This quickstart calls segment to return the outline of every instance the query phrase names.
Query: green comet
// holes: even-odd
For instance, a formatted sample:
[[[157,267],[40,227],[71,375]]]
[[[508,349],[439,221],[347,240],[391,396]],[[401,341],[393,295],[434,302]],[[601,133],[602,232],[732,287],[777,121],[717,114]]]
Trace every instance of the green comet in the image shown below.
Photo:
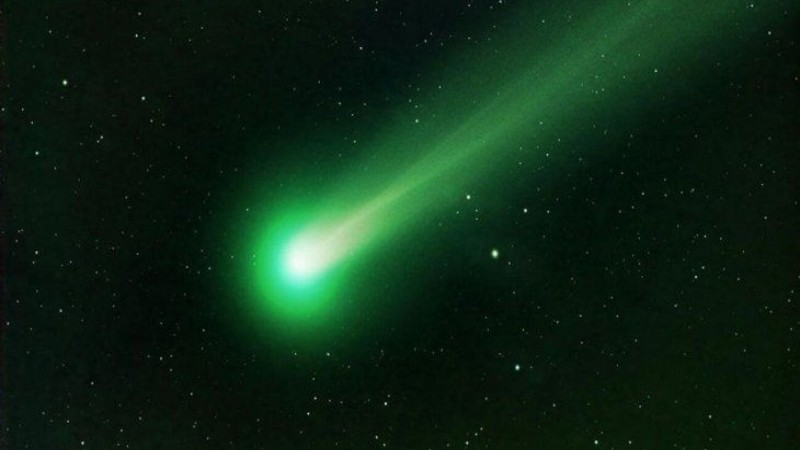
[[[709,56],[725,47],[727,25],[746,19],[758,24],[772,13],[766,5],[750,9],[749,2],[720,0],[707,2],[677,1],[608,2],[602,7],[566,14],[562,11],[519,13],[507,18],[497,32],[488,33],[484,41],[460,52],[420,88],[419,109],[400,111],[390,120],[382,139],[369,144],[371,160],[384,164],[349,180],[315,203],[319,214],[306,214],[302,220],[286,219],[294,215],[275,211],[266,219],[270,225],[255,238],[259,243],[251,264],[261,300],[271,312],[295,319],[320,320],[335,307],[335,299],[344,282],[348,261],[357,260],[411,227],[423,216],[430,215],[461,198],[468,187],[492,176],[519,160],[541,157],[535,148],[520,148],[520,142],[553,142],[579,125],[596,110],[614,110],[624,117],[641,109],[649,97],[661,95],[656,89],[665,77],[677,84],[697,73]]]

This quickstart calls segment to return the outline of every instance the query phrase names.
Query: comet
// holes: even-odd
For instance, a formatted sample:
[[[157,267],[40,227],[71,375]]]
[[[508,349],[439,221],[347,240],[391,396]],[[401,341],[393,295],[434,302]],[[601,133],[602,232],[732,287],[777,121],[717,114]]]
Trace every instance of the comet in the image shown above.
[[[253,275],[272,310],[298,317],[314,316],[331,307],[348,261],[413,228],[421,219],[453,205],[473,183],[502,175],[514,162],[545,157],[530,142],[546,145],[574,128],[585,126],[587,111],[608,110],[625,119],[649,99],[663,94],[652,89],[662,80],[695,76],[703,69],[709,53],[726,47],[725,26],[740,20],[763,20],[749,10],[747,2],[724,0],[705,2],[645,1],[611,3],[573,15],[560,12],[522,12],[510,18],[499,33],[450,60],[431,77],[419,99],[423,112],[400,110],[381,138],[370,144],[370,159],[384,162],[383,169],[355,174],[339,193],[336,185],[319,194],[315,202],[333,205],[328,212],[288,226],[278,226],[256,238],[261,242],[251,261]]]

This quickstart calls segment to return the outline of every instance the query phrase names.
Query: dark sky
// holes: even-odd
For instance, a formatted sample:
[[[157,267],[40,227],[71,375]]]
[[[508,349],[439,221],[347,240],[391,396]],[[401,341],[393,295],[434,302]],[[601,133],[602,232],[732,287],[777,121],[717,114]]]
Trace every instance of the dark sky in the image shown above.
[[[474,203],[434,211],[406,236],[370,254],[369,269],[347,275],[358,288],[340,289],[336,313],[324,331],[285,332],[279,319],[251,317],[240,299],[249,295],[239,238],[253,223],[242,210],[322,196],[384,154],[361,142],[375,141],[433,73],[445,73],[477,40],[489,53],[504,49],[492,30],[518,16],[537,24],[591,15],[593,2],[451,1],[140,1],[5,1],[2,6],[2,373],[3,449],[417,449],[482,448],[791,449],[800,447],[798,365],[800,262],[800,149],[798,13],[791,1],[754,4],[769,11],[750,21],[738,13],[708,48],[680,49],[698,70],[664,67],[671,81],[640,86],[638,108],[593,108],[557,141],[533,137],[519,145],[560,157],[532,159],[530,171],[503,171],[475,182]],[[751,2],[718,0],[718,5],[745,10]],[[453,104],[469,104],[473,91],[458,91]],[[545,49],[549,42],[530,32],[531,46]],[[404,149],[397,157],[413,159],[421,149]]]

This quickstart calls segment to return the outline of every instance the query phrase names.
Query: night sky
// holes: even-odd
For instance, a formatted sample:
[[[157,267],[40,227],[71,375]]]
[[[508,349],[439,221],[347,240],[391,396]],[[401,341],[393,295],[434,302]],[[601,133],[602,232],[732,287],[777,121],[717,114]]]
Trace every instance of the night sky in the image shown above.
[[[686,0],[532,1],[514,0],[144,1],[16,0],[2,4],[2,378],[0,405],[4,449],[800,449],[800,204],[800,5],[795,1]]]

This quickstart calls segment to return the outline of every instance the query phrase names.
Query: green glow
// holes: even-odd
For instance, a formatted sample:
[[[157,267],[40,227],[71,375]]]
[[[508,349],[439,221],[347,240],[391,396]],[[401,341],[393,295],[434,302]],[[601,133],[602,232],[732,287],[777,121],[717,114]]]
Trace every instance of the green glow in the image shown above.
[[[334,224],[325,225],[315,224],[299,231],[288,241],[284,248],[281,256],[285,275],[298,285],[308,284],[320,277],[334,264],[354,251],[365,238],[369,230],[366,210]]]
[[[260,244],[253,263],[261,298],[271,312],[287,318],[320,321],[337,308],[334,301],[343,282],[349,261],[368,256],[366,251],[407,230],[423,217],[431,215],[462,199],[465,191],[522,161],[528,163],[544,156],[536,148],[520,147],[520,143],[534,140],[546,145],[571,132],[573,126],[588,126],[582,121],[598,109],[636,112],[648,96],[664,94],[656,90],[665,77],[674,80],[694,74],[701,59],[724,43],[725,24],[748,17],[747,1],[686,2],[682,1],[612,2],[598,10],[577,11],[574,18],[557,11],[544,17],[521,14],[508,18],[501,33],[461,54],[421,86],[417,109],[400,111],[388,122],[382,138],[368,144],[370,159],[358,168],[370,167],[336,186],[301,220],[289,220],[283,211],[270,211],[265,220],[272,227],[259,234]],[[348,287],[356,286],[352,276]],[[501,179],[493,184],[503,187]]]

